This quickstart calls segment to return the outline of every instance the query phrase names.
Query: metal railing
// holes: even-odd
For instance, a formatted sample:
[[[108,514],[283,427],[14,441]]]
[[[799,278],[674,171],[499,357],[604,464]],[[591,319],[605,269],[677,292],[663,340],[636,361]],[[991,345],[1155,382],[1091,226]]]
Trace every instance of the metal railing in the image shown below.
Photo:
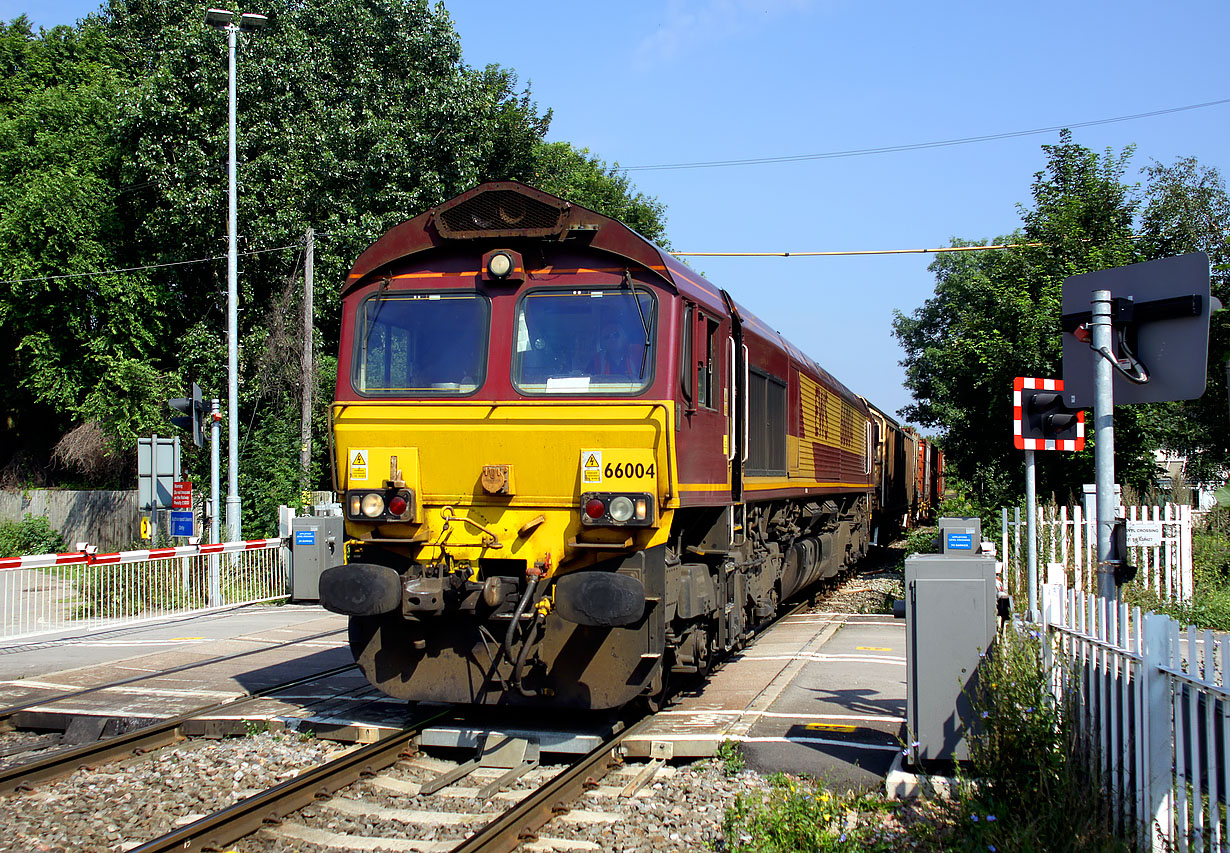
[[[247,604],[288,598],[289,562],[282,538],[267,539],[98,554],[92,550],[0,559],[0,641],[67,632],[88,631]]]
[[[1189,602],[1194,591],[1192,549],[1193,522],[1190,505],[1170,504],[1163,506],[1120,507],[1129,521],[1160,521],[1162,532],[1160,545],[1129,548],[1132,564],[1139,569],[1136,582],[1147,589],[1154,590],[1162,600]],[[1045,583],[1049,563],[1063,566],[1069,587],[1089,592],[1096,592],[1096,532],[1093,518],[1084,516],[1080,505],[1072,507],[1039,507],[1037,520],[1039,585]],[[1026,520],[1020,507],[1013,508],[1012,515],[1006,507],[1001,509],[1001,551],[1008,590],[1018,602],[1029,601],[1025,571],[1028,542]]]
[[[1078,738],[1075,754],[1095,773],[1107,791],[1116,828],[1143,850],[1220,851],[1230,847],[1230,761],[1225,750],[1230,741],[1230,696],[1226,678],[1230,636],[1180,625],[1167,616],[1131,609],[1056,583],[1045,586],[1043,620],[1048,633],[1044,649],[1055,695],[1065,706]]]

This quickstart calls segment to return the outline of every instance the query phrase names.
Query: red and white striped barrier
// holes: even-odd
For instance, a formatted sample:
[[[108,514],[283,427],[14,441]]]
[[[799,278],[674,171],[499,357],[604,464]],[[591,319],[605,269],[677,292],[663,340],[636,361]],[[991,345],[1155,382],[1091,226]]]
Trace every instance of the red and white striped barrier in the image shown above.
[[[94,553],[88,550],[55,554],[34,555],[11,558],[0,558],[0,570],[28,568],[42,568],[55,566],[84,564],[89,565],[119,565],[159,559],[252,551],[279,547],[285,543],[281,537],[223,543],[190,545],[166,548],[136,550],[102,554]]]

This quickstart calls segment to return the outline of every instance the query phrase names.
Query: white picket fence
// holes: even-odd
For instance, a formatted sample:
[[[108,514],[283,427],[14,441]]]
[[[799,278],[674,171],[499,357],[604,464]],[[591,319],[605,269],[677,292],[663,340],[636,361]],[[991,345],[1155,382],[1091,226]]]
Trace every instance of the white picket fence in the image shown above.
[[[288,598],[289,561],[283,538],[266,539],[98,554],[90,550],[0,559],[0,642],[66,632],[82,632],[240,605]]]
[[[1230,798],[1230,761],[1225,750],[1230,743],[1230,695],[1226,681],[1230,636],[1181,626],[1169,617],[1126,607],[1057,583],[1047,583],[1043,594],[1044,651],[1057,700],[1064,702],[1079,738],[1075,751],[1104,783],[1116,829],[1143,850],[1220,851],[1230,849],[1227,803]]]
[[[1158,546],[1130,548],[1131,564],[1138,568],[1137,583],[1155,592],[1164,600],[1189,602],[1193,593],[1192,531],[1192,507],[1180,504],[1119,507],[1119,513],[1130,521],[1152,521],[1161,523],[1162,533],[1161,542]],[[1063,565],[1069,588],[1091,592],[1097,590],[1095,517],[1083,515],[1081,506],[1070,507],[1039,507],[1037,523],[1038,585],[1044,584],[1049,563]],[[1025,513],[1017,506],[1010,517],[1008,508],[1001,508],[1001,554],[1005,569],[1005,580],[1016,602],[1028,602],[1027,555],[1028,536]]]

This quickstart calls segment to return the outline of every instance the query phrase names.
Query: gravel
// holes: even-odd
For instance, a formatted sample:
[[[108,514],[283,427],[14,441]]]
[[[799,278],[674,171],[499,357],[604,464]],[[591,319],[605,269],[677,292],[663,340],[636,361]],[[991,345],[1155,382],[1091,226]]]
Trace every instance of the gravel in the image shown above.
[[[345,746],[337,743],[309,738],[302,739],[295,733],[265,733],[248,737],[219,740],[196,740],[93,770],[81,770],[59,780],[38,785],[33,792],[0,797],[0,851],[122,851],[231,804],[317,764]]]

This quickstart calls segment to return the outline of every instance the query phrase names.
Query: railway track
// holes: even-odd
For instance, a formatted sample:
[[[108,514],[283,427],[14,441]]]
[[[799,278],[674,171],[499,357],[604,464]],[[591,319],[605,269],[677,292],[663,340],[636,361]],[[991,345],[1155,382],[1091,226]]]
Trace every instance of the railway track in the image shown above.
[[[244,704],[355,669],[355,665],[351,664],[285,682],[195,709],[183,714],[127,732],[93,742],[68,746],[27,761],[0,768],[0,794],[31,789],[36,784],[68,774],[81,767],[93,767],[170,745],[188,737],[187,726],[201,718],[225,709],[235,711]]]
[[[446,782],[432,791],[433,786],[454,775],[458,785],[469,780],[457,774],[458,764],[420,758],[413,744],[422,726],[432,721],[430,717],[397,735],[360,748],[261,793],[132,849],[130,853],[157,853],[187,849],[220,850],[262,829],[274,844],[314,843],[337,849],[395,849],[465,853],[493,853],[513,850],[524,841],[535,839],[541,826],[572,811],[571,804],[621,762],[616,754],[620,741],[634,730],[634,726],[610,738],[584,756],[559,769],[533,767],[539,778],[528,778],[529,787],[501,797],[499,779],[477,792]],[[400,836],[377,841],[370,836],[347,834],[312,825],[336,816],[373,818],[405,828]],[[333,795],[365,778],[368,788],[402,799],[400,808],[367,799],[362,791],[342,798]],[[429,776],[422,782],[383,772],[400,762],[411,775]],[[288,821],[289,816],[311,805],[324,820],[314,820],[315,815]],[[478,810],[457,811],[452,807],[457,803],[480,805]],[[448,827],[454,837],[440,838],[442,827]],[[507,809],[502,806],[509,799],[515,800]]]

